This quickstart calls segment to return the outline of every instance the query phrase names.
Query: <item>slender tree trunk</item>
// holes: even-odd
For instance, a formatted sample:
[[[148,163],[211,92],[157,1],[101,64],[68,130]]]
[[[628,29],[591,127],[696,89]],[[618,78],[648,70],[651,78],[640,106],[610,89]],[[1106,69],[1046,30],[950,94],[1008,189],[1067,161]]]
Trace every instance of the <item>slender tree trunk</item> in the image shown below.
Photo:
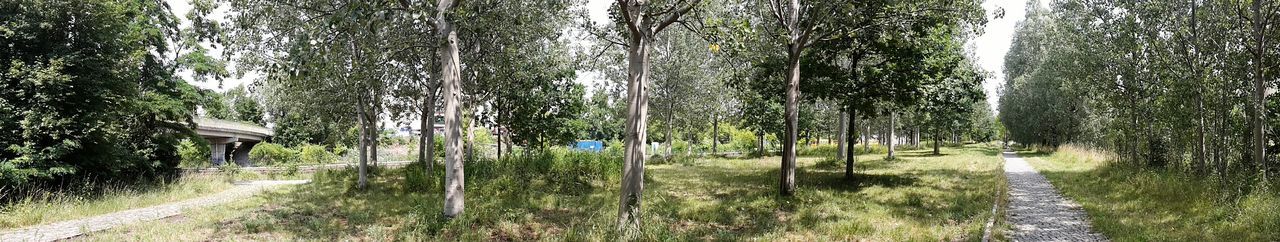
[[[856,147],[854,144],[857,136],[842,132],[840,138],[841,147],[840,150],[846,152],[843,156],[846,164],[845,171],[845,179],[850,180],[854,180],[854,166],[856,162]],[[849,120],[847,127],[843,122],[841,125],[841,130],[843,131],[847,130],[856,133],[857,129],[856,118],[857,111],[852,108],[848,108],[851,110],[845,113],[849,114],[846,119],[842,114],[842,120]]]
[[[367,141],[366,136],[368,131],[367,128],[366,116],[364,114],[364,106],[363,103],[357,105],[357,116],[359,128],[358,141],[359,142],[358,149],[359,162],[358,167],[358,189],[364,189],[367,185],[367,164],[368,160],[367,151]]]
[[[638,232],[640,225],[640,213],[643,188],[645,152],[645,144],[647,131],[648,105],[649,56],[653,37],[647,28],[637,23],[645,23],[652,20],[644,19],[649,16],[642,14],[644,6],[633,4],[622,5],[620,1],[620,6],[636,27],[628,27],[630,30],[627,60],[628,60],[627,119],[625,127],[623,179],[620,195],[618,223],[619,229],[623,234]]]
[[[762,157],[766,156],[766,150],[764,142],[765,140],[765,135],[761,132],[757,137],[757,148],[758,146],[757,152],[760,157]]]
[[[446,40],[445,46],[441,51],[442,69],[441,73],[443,89],[445,132],[445,197],[443,213],[446,217],[452,218],[461,214],[464,209],[464,172],[462,135],[461,130],[462,123],[460,109],[462,92],[460,71],[459,42],[456,31],[450,22],[452,16],[449,14],[455,6],[455,2],[451,0],[439,0],[437,7],[437,29],[442,38]]]
[[[785,110],[785,130],[781,163],[780,180],[780,186],[779,191],[781,195],[786,196],[792,195],[795,189],[795,175],[796,147],[798,131],[798,114],[799,108],[798,103],[800,70],[799,65],[800,51],[799,44],[793,43],[789,47],[791,53],[790,55]],[[798,10],[798,6],[792,6]]]
[[[374,167],[378,167],[378,149],[379,143],[380,129],[376,123],[376,115],[370,115],[372,117],[365,120],[371,124],[367,127],[370,129],[367,135],[370,153],[370,161]]]
[[[713,116],[713,120],[712,143],[712,154],[714,155],[718,155],[719,131],[718,127],[719,122],[718,113],[714,113]]]
[[[840,112],[838,121],[837,134],[837,150],[836,159],[842,160],[846,157],[843,152],[846,146],[847,132],[849,128],[848,122],[850,114],[847,112]]]
[[[864,127],[865,132],[862,134],[860,136],[862,140],[863,148],[865,153],[871,153],[871,151],[869,147],[869,137],[872,133],[871,132],[870,123],[871,119],[863,120],[865,124],[866,123]],[[856,116],[853,117],[856,118]]]
[[[933,140],[933,154],[936,155],[940,155],[940,147],[942,142],[940,138],[941,138],[938,132],[933,132],[932,136]]]
[[[1263,34],[1266,29],[1267,16],[1263,14],[1261,6],[1265,0],[1253,0],[1251,8],[1252,15],[1254,46],[1252,62],[1253,80],[1253,105],[1252,116],[1250,120],[1252,133],[1252,140],[1253,148],[1251,157],[1254,164],[1260,166],[1262,173],[1262,179],[1265,183],[1267,179],[1267,167],[1265,157],[1265,114],[1266,84],[1264,76],[1264,70],[1265,62],[1264,57],[1266,50],[1266,39]]]
[[[421,132],[424,137],[423,142],[425,145],[425,150],[422,155],[425,155],[426,169],[428,175],[432,174],[435,162],[434,161],[434,145],[435,135],[434,127],[436,120],[435,115],[436,111],[435,106],[435,90],[431,90],[429,92],[430,99],[427,101],[428,105],[427,111],[429,111],[424,125]]]
[[[895,129],[897,120],[896,119],[896,112],[890,112],[890,120],[888,130],[888,151],[886,159],[891,160],[895,159],[895,148],[896,144]]]
[[[912,141],[912,145],[914,149],[920,149],[920,130],[919,126],[913,126],[912,134],[913,136]]]
[[[429,90],[425,96],[423,97],[421,109],[420,130],[420,134],[418,148],[418,162],[422,163],[427,169],[427,174],[430,174],[430,165],[427,160],[432,157],[427,155],[427,147],[431,146],[428,138],[431,134],[431,128],[428,123],[431,118],[432,120],[433,106],[433,93]]]
[[[667,127],[664,139],[666,144],[666,158],[670,159],[672,155],[673,149],[673,139],[672,135],[673,131],[673,122],[674,112],[672,111],[674,108],[674,102],[668,102],[667,123]]]

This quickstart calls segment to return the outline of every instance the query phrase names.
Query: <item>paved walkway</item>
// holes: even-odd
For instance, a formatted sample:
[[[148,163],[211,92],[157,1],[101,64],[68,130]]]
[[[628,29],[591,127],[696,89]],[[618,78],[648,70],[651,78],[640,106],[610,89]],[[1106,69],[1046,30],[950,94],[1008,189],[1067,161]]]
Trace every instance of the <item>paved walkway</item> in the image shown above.
[[[180,214],[185,209],[214,206],[239,200],[253,195],[265,189],[281,185],[304,184],[310,180],[286,180],[284,181],[258,181],[238,183],[232,188],[217,194],[173,203],[123,211],[86,218],[28,227],[12,230],[0,231],[0,241],[9,242],[40,241],[52,241],[74,237],[85,233],[99,231],[133,223],[155,220]]]
[[[1010,238],[1014,241],[1107,241],[1105,237],[1092,229],[1087,215],[1080,206],[1060,194],[1046,178],[1039,173],[1024,160],[1012,152],[1003,152],[1005,163],[1004,170],[1010,187],[1007,222],[1013,224],[1013,230]]]

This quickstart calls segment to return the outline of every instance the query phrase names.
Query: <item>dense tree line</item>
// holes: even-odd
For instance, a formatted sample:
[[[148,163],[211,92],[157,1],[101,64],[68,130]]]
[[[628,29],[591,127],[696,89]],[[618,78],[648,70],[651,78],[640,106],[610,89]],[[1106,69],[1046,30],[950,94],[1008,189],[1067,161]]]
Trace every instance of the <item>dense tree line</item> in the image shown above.
[[[1048,6],[1029,4],[1027,18],[1018,25],[1013,47],[1005,58],[1006,81],[1000,103],[1000,120],[1008,130],[1009,138],[1019,143],[1055,146],[1067,143],[1078,143],[1114,151],[1124,163],[1144,167],[1160,167],[1225,178],[1264,178],[1276,172],[1275,154],[1265,153],[1280,137],[1267,129],[1280,120],[1267,108],[1277,106],[1277,101],[1266,96],[1275,86],[1280,33],[1276,26],[1280,5],[1273,1],[1158,1],[1152,2],[1054,1]]]
[[[59,1],[19,0],[0,3],[0,90],[0,190],[11,187],[84,178],[107,180],[133,180],[171,174],[179,161],[176,151],[178,139],[193,135],[191,117],[201,99],[198,90],[173,74],[178,71],[189,70],[201,78],[225,73],[218,64],[210,63],[204,48],[194,43],[208,40],[207,25],[178,28],[179,17],[173,15],[167,5],[156,1]],[[198,12],[186,17],[197,20],[202,14]]]

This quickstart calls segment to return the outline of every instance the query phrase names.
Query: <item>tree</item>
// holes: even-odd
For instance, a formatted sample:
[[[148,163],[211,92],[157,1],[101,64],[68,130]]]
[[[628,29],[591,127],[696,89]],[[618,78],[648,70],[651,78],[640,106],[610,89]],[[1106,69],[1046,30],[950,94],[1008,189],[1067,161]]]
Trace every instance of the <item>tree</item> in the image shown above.
[[[627,47],[628,76],[627,81],[627,100],[628,104],[624,143],[625,148],[622,187],[621,191],[618,224],[619,230],[629,234],[635,232],[640,228],[639,213],[643,182],[645,152],[644,145],[648,115],[648,84],[650,73],[649,57],[656,35],[679,20],[684,15],[692,10],[699,4],[701,0],[689,0],[654,2],[638,0],[618,0],[613,19],[624,29],[621,34],[627,39],[626,43],[616,42]]]
[[[177,62],[177,55],[185,54],[182,47],[171,48],[168,41],[176,39],[186,30],[177,29],[176,18],[165,4],[152,1],[101,1],[79,2],[20,0],[0,2],[0,30],[0,70],[0,134],[0,189],[79,179],[137,180],[174,174],[179,158],[176,150],[179,138],[188,137],[193,126],[190,119],[200,99],[196,89],[174,75],[175,71],[192,69],[192,62]]]

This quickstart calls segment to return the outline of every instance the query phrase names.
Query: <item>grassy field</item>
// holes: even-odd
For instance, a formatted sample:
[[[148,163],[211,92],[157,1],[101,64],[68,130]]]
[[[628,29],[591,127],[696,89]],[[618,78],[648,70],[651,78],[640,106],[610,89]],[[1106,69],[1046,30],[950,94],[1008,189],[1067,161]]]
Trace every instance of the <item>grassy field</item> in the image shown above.
[[[1258,191],[1246,196],[1228,197],[1216,186],[1217,182],[1195,179],[1176,172],[1142,171],[1107,164],[1107,155],[1086,150],[1067,148],[1052,154],[1034,153],[1023,153],[1030,163],[1050,180],[1060,191],[1080,204],[1090,215],[1094,228],[1116,241],[1280,241],[1280,196],[1274,191]]]
[[[859,155],[859,177],[853,182],[843,180],[842,167],[822,163],[819,158],[801,158],[798,174],[799,190],[796,196],[787,198],[776,196],[778,158],[748,159],[702,159],[689,164],[648,165],[642,217],[647,240],[743,239],[921,241],[958,240],[979,240],[998,187],[994,186],[1002,177],[996,149],[975,147],[944,150],[945,156],[930,156],[926,150],[903,152],[899,160],[884,162],[882,154]],[[449,221],[439,216],[442,203],[438,182],[425,185],[410,184],[412,168],[377,171],[368,190],[353,189],[354,173],[349,171],[318,172],[312,184],[268,192],[254,198],[158,221],[137,224],[77,238],[87,240],[413,240],[609,240],[614,237],[618,188],[616,175],[590,179],[566,179],[540,175],[468,175],[466,212],[460,217]]]
[[[110,187],[92,194],[74,194],[42,192],[24,195],[22,199],[0,207],[0,229],[5,229],[56,222],[126,210],[168,203],[213,194],[227,189],[233,186],[225,178],[213,176],[183,178],[173,182],[145,186],[119,187]]]

